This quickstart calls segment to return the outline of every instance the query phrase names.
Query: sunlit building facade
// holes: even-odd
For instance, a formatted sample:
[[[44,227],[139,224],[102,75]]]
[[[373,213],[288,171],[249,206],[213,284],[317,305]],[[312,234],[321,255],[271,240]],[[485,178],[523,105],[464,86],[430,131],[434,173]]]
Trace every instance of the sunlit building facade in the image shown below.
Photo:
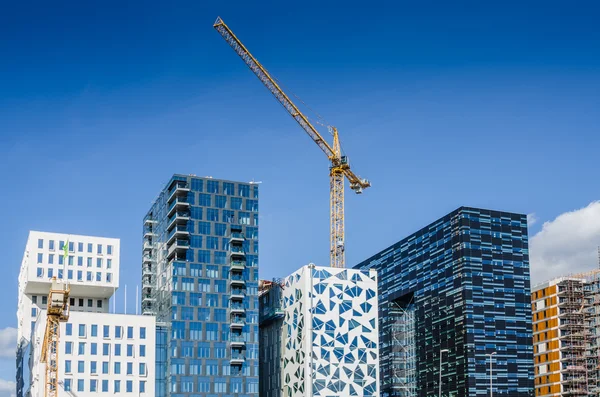
[[[493,396],[528,397],[533,395],[533,368],[532,325],[527,221],[526,215],[467,207],[461,207],[357,265],[361,269],[376,269],[379,277],[379,297],[381,356],[381,396],[422,397],[436,395],[441,391],[443,396],[470,397],[490,395],[490,359],[493,367]]]
[[[174,175],[162,190],[144,219],[142,278],[142,314],[157,316],[156,397],[211,396],[254,397],[258,395],[258,185],[185,175]]]

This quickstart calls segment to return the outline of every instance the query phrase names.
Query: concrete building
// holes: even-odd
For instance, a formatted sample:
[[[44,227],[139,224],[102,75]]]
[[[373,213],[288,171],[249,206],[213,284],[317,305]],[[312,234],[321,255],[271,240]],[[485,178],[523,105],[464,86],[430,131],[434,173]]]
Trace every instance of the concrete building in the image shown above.
[[[46,322],[47,299],[53,276],[68,283],[70,288],[70,317],[68,322],[61,324],[61,334],[58,365],[59,395],[70,396],[75,392],[78,397],[82,397],[105,389],[104,380],[120,379],[115,372],[104,373],[104,368],[106,361],[113,372],[120,355],[114,353],[122,348],[116,333],[118,327],[123,342],[122,351],[124,374],[122,390],[116,383],[109,383],[110,393],[126,393],[128,389],[144,394],[154,390],[153,364],[154,360],[154,318],[148,317],[109,314],[109,302],[119,285],[119,260],[120,244],[119,239],[30,231],[19,275],[17,370],[17,396],[42,397],[44,392],[45,366],[39,362]],[[135,376],[127,373],[130,348],[135,350]],[[139,378],[141,368],[147,373],[146,379]],[[105,344],[110,345],[108,356],[104,354]],[[66,244],[68,254],[65,262],[63,248]],[[83,383],[74,385],[74,379],[83,379]],[[137,341],[127,337],[134,331]],[[145,340],[141,339],[140,334],[146,335]],[[105,337],[107,328],[109,337]]]
[[[258,396],[258,185],[185,175],[174,175],[159,194],[144,219],[142,278],[142,313],[157,316],[157,379],[156,396],[228,396],[245,397]]]
[[[272,299],[264,300],[265,307],[261,311],[264,315],[261,329],[271,338],[269,351],[261,350],[261,368],[269,367],[269,377],[260,377],[266,384],[260,388],[266,392],[260,397],[318,397],[379,396],[378,314],[377,309],[377,276],[375,271],[322,267],[308,265],[289,276],[282,282],[281,299],[277,298],[277,288],[270,288]],[[279,304],[285,317],[279,322]],[[276,324],[282,325],[281,332],[277,331]],[[279,337],[281,341],[279,347],[276,342]],[[278,381],[276,371],[280,372]]]
[[[535,367],[535,386],[536,396],[598,396],[600,392],[598,385],[598,373],[599,351],[598,340],[600,333],[600,325],[598,319],[600,315],[600,269],[588,273],[558,278],[539,284],[532,289],[532,301]]]
[[[466,397],[490,395],[490,360],[493,366],[493,396],[531,397],[534,387],[531,306],[527,224],[526,215],[466,207],[461,207],[359,264],[355,268],[377,270],[379,279],[381,396],[424,397],[441,393],[445,396]]]

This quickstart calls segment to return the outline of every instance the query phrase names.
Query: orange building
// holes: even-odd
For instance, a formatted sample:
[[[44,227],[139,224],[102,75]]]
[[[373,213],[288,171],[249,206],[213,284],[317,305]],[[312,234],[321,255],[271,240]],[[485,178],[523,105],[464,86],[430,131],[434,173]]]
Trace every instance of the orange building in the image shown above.
[[[532,288],[533,336],[535,376],[535,397],[568,396],[589,396],[588,380],[587,355],[588,338],[590,334],[587,312],[590,302],[590,291],[584,278],[573,278],[568,277],[555,279]]]

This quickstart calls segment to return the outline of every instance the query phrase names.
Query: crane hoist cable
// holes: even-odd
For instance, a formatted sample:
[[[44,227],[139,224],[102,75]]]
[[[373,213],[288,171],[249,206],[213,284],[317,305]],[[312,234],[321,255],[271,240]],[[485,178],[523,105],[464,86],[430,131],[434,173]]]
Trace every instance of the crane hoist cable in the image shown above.
[[[345,268],[344,183],[344,178],[348,179],[351,189],[359,194],[366,188],[371,186],[369,181],[359,177],[351,170],[347,156],[342,155],[338,132],[335,127],[331,127],[331,132],[333,136],[333,143],[330,145],[316,129],[309,120],[292,101],[288,95],[283,91],[278,83],[248,50],[219,16],[213,26],[230,46],[238,55],[278,101],[327,156],[330,162],[329,172],[330,176],[330,267]]]

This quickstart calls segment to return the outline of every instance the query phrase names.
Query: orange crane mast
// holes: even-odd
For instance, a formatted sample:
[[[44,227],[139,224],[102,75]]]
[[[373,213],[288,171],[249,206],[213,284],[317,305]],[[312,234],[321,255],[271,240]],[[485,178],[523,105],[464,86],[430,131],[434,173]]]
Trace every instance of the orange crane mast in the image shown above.
[[[330,162],[329,172],[330,176],[330,267],[345,268],[345,237],[344,214],[344,178],[348,179],[351,189],[359,194],[366,188],[371,186],[369,181],[359,177],[351,170],[347,156],[342,154],[338,133],[336,127],[331,127],[333,138],[333,144],[329,145],[323,137],[280,87],[275,80],[247,49],[219,16],[213,26],[286,110],[327,156]]]

